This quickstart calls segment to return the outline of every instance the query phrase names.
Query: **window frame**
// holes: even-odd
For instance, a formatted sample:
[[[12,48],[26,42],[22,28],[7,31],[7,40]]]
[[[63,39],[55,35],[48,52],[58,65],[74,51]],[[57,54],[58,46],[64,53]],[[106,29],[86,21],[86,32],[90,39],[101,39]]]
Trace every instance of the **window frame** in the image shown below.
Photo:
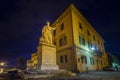
[[[82,31],[83,27],[82,24],[79,22],[79,27]]]
[[[68,59],[67,55],[61,55],[60,58],[60,63],[67,63],[68,61]]]
[[[88,48],[91,49],[93,45],[92,46],[92,41],[88,40]]]
[[[64,23],[62,22],[60,26],[60,29],[61,31],[64,30]]]
[[[56,30],[57,29],[53,30],[53,36],[57,35],[56,34]]]
[[[67,43],[67,36],[64,36],[60,38],[59,41],[59,45],[60,47],[66,45]]]
[[[80,45],[81,45],[85,46],[86,42],[85,43],[85,38],[81,35],[79,35],[79,41]]]
[[[90,32],[87,28],[87,35],[90,36]]]
[[[90,62],[93,66],[94,64],[94,58],[92,57],[90,57]]]
[[[87,56],[83,55],[81,55],[81,63],[84,64],[82,63],[87,64]]]

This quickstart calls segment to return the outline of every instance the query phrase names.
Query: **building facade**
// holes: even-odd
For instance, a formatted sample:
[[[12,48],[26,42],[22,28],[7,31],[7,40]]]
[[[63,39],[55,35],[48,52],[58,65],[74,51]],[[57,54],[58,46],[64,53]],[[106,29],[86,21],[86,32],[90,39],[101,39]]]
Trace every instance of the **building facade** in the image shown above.
[[[83,16],[79,11],[74,5],[70,5],[53,23],[51,26],[54,27],[56,27],[56,30],[53,31],[53,42],[55,46],[56,44],[56,56],[57,61],[56,61],[59,66],[60,69],[64,69],[69,70],[75,72],[85,72],[91,70],[102,70],[103,68],[104,67],[108,65],[107,54],[106,56],[104,45],[104,41],[102,38],[95,30],[90,24]],[[31,59],[32,63],[32,65],[34,68],[37,62],[34,61],[40,60],[36,58],[34,54],[33,54]]]
[[[74,5],[70,5],[54,22],[51,26],[54,27],[56,27],[56,29],[53,33],[53,42],[56,46],[57,54],[57,64],[58,64],[60,69],[66,69],[71,71],[80,72],[84,72],[90,70],[102,70],[103,68],[104,67],[108,65],[107,54],[106,56],[104,45],[104,40],[102,38],[95,30],[90,24],[83,16],[75,7]]]
[[[38,63],[38,54],[36,53],[34,53],[31,55],[31,59],[29,60],[27,60],[27,65],[26,63],[27,70],[32,69],[36,69],[36,67]]]

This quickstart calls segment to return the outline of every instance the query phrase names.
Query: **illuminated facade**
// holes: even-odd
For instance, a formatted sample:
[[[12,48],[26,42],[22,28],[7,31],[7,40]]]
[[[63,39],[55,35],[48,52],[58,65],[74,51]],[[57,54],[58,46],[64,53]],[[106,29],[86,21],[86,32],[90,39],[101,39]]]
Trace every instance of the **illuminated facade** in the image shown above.
[[[32,69],[32,65],[30,64],[32,64],[31,60],[27,60],[26,68],[27,70]]]
[[[32,64],[31,64],[33,69],[35,69],[38,62],[38,57],[37,53],[33,53],[31,57]]]
[[[83,16],[74,6],[75,5],[70,5],[54,22],[51,26],[54,27],[56,27],[56,29],[53,33],[53,42],[56,46],[57,54],[57,64],[58,64],[60,69],[66,69],[72,71],[84,72],[90,70],[102,70],[103,67],[108,65],[107,56],[105,52],[104,45],[104,40],[102,38],[95,30],[90,24]]]
[[[26,67],[27,65],[27,70],[30,69],[36,69],[36,66],[38,62],[38,54],[36,53],[34,53],[31,55],[31,59],[29,60],[27,60],[27,64]]]
[[[57,61],[56,61],[59,66],[60,69],[64,69],[76,72],[85,72],[91,70],[102,70],[102,68],[108,65],[107,55],[106,55],[104,47],[104,41],[102,38],[95,30],[90,24],[83,16],[74,6],[75,5],[70,5],[53,23],[51,26],[54,27],[56,27],[56,30],[53,31],[53,42],[55,46],[56,44],[56,50],[57,50],[56,54],[57,58],[56,57]],[[37,59],[37,55],[36,53],[32,55],[31,59],[32,63],[32,67],[35,68],[35,64],[36,66],[37,62],[39,59]]]

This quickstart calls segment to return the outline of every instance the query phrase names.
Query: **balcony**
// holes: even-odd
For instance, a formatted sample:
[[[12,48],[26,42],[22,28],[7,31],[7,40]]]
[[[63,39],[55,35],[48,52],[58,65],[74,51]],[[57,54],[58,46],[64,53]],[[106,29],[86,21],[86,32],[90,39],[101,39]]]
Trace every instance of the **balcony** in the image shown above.
[[[93,50],[93,55],[101,57],[103,53],[99,50],[97,51],[98,50],[94,51]]]

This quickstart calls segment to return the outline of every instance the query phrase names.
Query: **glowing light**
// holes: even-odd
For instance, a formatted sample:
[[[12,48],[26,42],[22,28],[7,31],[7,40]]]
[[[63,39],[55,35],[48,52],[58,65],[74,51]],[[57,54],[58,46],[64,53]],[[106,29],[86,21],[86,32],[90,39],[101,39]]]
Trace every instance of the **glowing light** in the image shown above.
[[[94,46],[93,48],[92,46],[91,50],[95,50]]]
[[[86,50],[89,52],[90,51],[86,46],[85,49]]]
[[[2,66],[6,63],[1,62],[3,63],[0,63],[1,67]]]
[[[0,70],[0,73],[3,73],[4,72],[2,67]]]

